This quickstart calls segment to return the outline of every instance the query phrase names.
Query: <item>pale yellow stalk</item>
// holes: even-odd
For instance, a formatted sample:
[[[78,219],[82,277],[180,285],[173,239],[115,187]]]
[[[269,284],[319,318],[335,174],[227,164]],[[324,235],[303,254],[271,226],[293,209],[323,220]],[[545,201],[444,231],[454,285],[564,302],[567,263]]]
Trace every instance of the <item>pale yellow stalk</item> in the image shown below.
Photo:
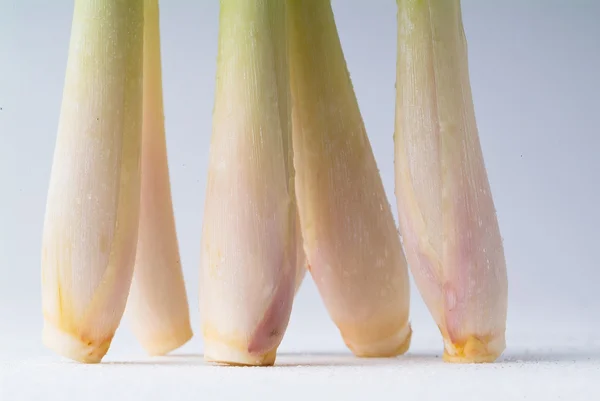
[[[453,362],[489,362],[495,360],[505,348],[505,331],[507,308],[507,277],[502,241],[478,136],[469,78],[466,38],[463,27],[459,0],[398,0],[398,46],[395,148],[396,192],[401,230],[408,261],[418,287],[444,338],[444,359]]]
[[[274,363],[277,349],[287,327],[299,274],[296,269],[297,253],[296,207],[294,198],[288,69],[286,43],[285,0],[221,0],[216,91],[208,177],[203,226],[201,283],[200,292],[205,359],[218,362],[247,365],[270,365]]]
[[[353,89],[338,35],[330,2],[326,0],[290,0],[288,11],[288,19],[290,32],[290,74],[293,108],[293,139],[297,197],[306,255],[312,276],[331,316],[349,348],[358,356],[371,357],[393,356],[404,353],[409,347],[411,335],[409,320],[409,280],[407,268],[399,237]]]
[[[48,195],[43,235],[42,266],[42,295],[44,320],[43,339],[45,345],[61,355],[81,362],[98,363],[107,351],[123,314],[132,276],[137,238],[140,190],[140,163],[142,110],[143,0],[76,0],[75,4],[64,92]]]
[[[128,312],[134,334],[148,353],[152,355],[160,355],[165,354],[185,344],[193,335],[190,324],[189,307],[181,264],[172,204],[164,121],[161,64],[159,10],[158,0],[144,0],[144,69],[142,147],[142,174],[139,231],[135,267],[128,305]]]

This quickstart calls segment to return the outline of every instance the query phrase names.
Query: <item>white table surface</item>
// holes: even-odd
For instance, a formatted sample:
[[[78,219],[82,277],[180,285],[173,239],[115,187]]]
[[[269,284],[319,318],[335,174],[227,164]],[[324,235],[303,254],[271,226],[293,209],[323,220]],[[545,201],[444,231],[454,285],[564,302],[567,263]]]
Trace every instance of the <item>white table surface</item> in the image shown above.
[[[439,340],[433,332],[415,333],[413,345],[407,355],[392,359],[359,359],[352,356],[327,330],[322,342],[294,326],[282,344],[275,368],[214,366],[203,361],[201,340],[198,336],[170,356],[150,358],[146,356],[128,331],[120,329],[111,349],[100,365],[85,365],[65,360],[45,350],[34,332],[14,336],[8,346],[6,334],[1,349],[3,358],[0,364],[0,401],[141,400],[149,401],[158,400],[304,400],[462,400],[508,401],[513,400],[548,400],[589,401],[600,400],[600,338],[597,330],[582,330],[569,334],[564,330],[545,336],[520,330],[511,332],[509,348],[497,363],[482,365],[454,365],[441,362]]]

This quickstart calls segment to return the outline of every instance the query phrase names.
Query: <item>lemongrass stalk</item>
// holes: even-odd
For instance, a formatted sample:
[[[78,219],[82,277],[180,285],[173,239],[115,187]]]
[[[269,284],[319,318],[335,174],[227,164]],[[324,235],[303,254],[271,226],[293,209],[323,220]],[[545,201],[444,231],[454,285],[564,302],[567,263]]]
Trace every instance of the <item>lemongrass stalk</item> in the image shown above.
[[[292,92],[294,162],[296,171],[296,191],[306,255],[311,273],[331,317],[339,329],[346,344],[356,355],[367,357],[387,357],[404,353],[409,347],[411,335],[409,320],[409,283],[408,270],[391,210],[369,141],[347,69],[330,2],[326,0],[290,0],[288,11],[290,42],[290,76]]]
[[[193,335],[190,323],[188,300],[182,271],[172,203],[165,133],[163,105],[160,41],[159,6],[158,0],[144,0],[144,58],[142,148],[142,173],[139,230],[135,266],[130,295],[128,301],[128,312],[134,334],[148,353],[152,355],[163,355],[185,344]]]
[[[201,286],[200,290],[205,359],[217,362],[246,365],[270,365],[274,363],[277,349],[287,327],[296,287],[297,234],[292,165],[290,103],[286,41],[285,2],[280,0],[221,0],[216,88],[207,190],[203,224]]]
[[[299,219],[299,215],[297,212],[296,227],[296,237],[297,241],[296,248],[297,253],[296,260],[296,277],[295,292],[298,292],[303,282],[306,275],[308,265],[305,253],[303,247],[303,239],[301,229],[301,225]],[[295,171],[292,167],[291,171],[295,174]]]
[[[395,143],[396,192],[401,230],[407,258],[417,285],[444,338],[444,360],[452,362],[492,362],[504,351],[507,307],[507,278],[502,241],[478,135],[470,85],[467,48],[459,0],[398,0],[398,45]]]
[[[132,276],[137,238],[140,189],[140,162],[142,109],[143,0],[106,0],[102,1],[76,0],[75,4],[62,105],[48,194],[43,235],[42,263],[43,343],[58,354],[80,362],[99,363],[107,351],[123,314]]]

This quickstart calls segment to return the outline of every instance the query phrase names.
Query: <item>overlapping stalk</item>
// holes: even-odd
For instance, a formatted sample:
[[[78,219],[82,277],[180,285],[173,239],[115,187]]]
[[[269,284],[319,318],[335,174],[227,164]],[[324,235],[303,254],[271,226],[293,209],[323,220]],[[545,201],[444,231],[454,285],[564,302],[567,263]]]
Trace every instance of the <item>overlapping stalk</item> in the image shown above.
[[[408,272],[399,237],[352,86],[336,27],[330,0],[290,0],[288,11],[290,38],[290,74],[293,104],[293,138],[297,196],[305,250],[311,273],[329,312],[349,348],[358,356],[394,356],[405,352],[410,345],[411,331],[409,320],[409,285]]]
[[[166,143],[163,106],[160,40],[159,7],[158,0],[144,0],[143,104],[142,147],[142,170],[139,229],[135,267],[128,303],[129,318],[135,335],[149,354],[154,355],[166,354],[186,343],[193,335],[190,323],[188,300],[182,271],[172,203]]]

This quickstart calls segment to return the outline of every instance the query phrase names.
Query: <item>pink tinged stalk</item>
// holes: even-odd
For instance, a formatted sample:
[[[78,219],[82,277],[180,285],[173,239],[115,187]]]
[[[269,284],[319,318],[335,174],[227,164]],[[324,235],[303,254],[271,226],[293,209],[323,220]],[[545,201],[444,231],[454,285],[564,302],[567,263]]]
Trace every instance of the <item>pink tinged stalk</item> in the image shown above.
[[[172,203],[166,144],[163,105],[160,40],[159,9],[157,0],[144,0],[144,54],[142,152],[142,171],[139,231],[135,267],[130,295],[128,301],[128,312],[134,334],[148,353],[152,355],[160,355],[165,354],[185,344],[192,336],[187,295],[182,271]]]
[[[44,320],[43,343],[61,356],[85,363],[99,363],[106,353],[122,317],[131,283],[137,242],[140,190],[140,166],[142,117],[143,0],[106,0],[100,1],[76,0],[61,111],[48,193],[43,233],[42,260],[42,301]]]
[[[293,140],[297,196],[305,250],[310,270],[330,315],[340,331],[347,346],[358,356],[371,357],[394,356],[406,352],[410,344],[411,332],[409,321],[409,282],[408,271],[400,240],[353,89],[338,35],[330,2],[321,0],[292,0],[287,3],[290,34],[290,72],[293,108]]]
[[[398,0],[398,45],[395,147],[396,193],[401,231],[406,255],[417,285],[443,336],[445,345],[444,360],[451,362],[493,362],[504,351],[507,308],[507,275],[502,241],[478,135],[469,79],[467,45],[462,22],[460,1],[456,0]]]
[[[288,324],[295,292],[302,273],[296,267],[297,259],[302,259],[297,250],[298,237],[291,141],[290,100],[286,40],[285,10],[286,2],[278,0],[221,0],[216,91],[202,239],[202,260],[200,294],[205,359],[221,363],[245,365],[272,365]]]

